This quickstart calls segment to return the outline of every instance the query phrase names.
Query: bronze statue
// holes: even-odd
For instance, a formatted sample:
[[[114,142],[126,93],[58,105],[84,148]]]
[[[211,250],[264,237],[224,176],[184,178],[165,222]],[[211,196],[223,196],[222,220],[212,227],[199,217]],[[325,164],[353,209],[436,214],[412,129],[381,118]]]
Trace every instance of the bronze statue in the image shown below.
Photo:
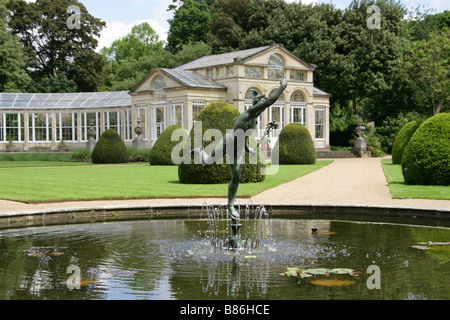
[[[227,152],[227,145],[233,144],[233,156],[231,166],[232,176],[232,180],[229,185],[228,190],[228,201],[227,208],[236,226],[241,217],[236,210],[234,204],[239,185],[241,174],[241,168],[244,161],[245,153],[242,152],[240,146],[243,143],[238,139],[239,134],[248,132],[256,127],[258,118],[262,112],[275,103],[284,91],[287,85],[286,79],[282,79],[280,88],[267,97],[263,95],[258,95],[256,91],[252,91],[253,95],[253,105],[239,116],[234,126],[233,131],[222,138],[222,142],[218,143],[210,156],[202,148],[194,149],[192,155],[199,154],[204,166],[212,165],[217,156],[223,157]],[[254,155],[256,154],[256,149],[251,149],[248,144],[248,136],[245,139],[245,150]],[[236,231],[234,230],[236,237]]]

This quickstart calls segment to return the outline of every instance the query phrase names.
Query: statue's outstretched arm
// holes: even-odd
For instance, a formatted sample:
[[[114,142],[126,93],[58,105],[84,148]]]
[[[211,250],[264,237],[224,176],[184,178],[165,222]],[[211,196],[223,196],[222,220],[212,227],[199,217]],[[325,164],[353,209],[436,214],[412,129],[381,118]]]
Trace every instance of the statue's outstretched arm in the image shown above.
[[[264,110],[275,103],[287,87],[287,82],[285,78],[282,78],[280,82],[281,86],[274,92],[265,100],[255,105],[251,108],[255,113],[255,117],[259,116]]]

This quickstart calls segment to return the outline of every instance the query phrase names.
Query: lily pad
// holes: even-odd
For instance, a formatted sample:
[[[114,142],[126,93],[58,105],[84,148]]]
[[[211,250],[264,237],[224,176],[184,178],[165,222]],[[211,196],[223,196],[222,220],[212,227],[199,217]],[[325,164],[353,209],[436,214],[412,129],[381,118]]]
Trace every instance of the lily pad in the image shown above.
[[[332,271],[329,269],[322,268],[318,268],[316,269],[306,269],[304,272],[308,274],[317,275],[324,275]]]
[[[298,277],[302,279],[302,278],[306,278],[314,276],[313,275],[306,273],[302,270],[298,270],[297,273]]]
[[[284,274],[284,276],[289,277],[297,277],[298,275],[296,271],[294,270],[290,270],[292,271],[286,271]]]
[[[362,276],[362,272],[360,271],[354,271],[350,273],[351,276],[356,278],[358,279]]]
[[[322,286],[331,286],[335,287],[338,286],[348,286],[356,284],[356,281],[350,280],[329,279],[316,279],[318,280],[313,280],[309,282],[312,284]]]
[[[332,268],[331,273],[338,274],[350,274],[355,271],[353,269],[343,268],[335,268],[337,269],[333,269]]]
[[[414,245],[410,247],[421,250],[429,250],[430,248],[426,246],[420,245]]]

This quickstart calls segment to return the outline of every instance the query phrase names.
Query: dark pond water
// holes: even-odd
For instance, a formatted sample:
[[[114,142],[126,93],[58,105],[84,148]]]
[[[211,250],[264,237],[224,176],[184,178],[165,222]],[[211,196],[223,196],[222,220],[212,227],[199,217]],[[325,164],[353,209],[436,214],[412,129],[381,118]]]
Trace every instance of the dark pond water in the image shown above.
[[[308,299],[450,299],[450,246],[442,243],[450,241],[450,228],[361,222],[301,219],[290,220],[270,219],[263,222],[259,249],[234,252],[212,248],[206,220],[153,220],[45,227],[0,231],[0,299],[64,299],[198,300],[219,299],[223,300]],[[282,275],[292,266],[307,269],[329,269],[329,272],[302,279]],[[347,268],[356,271],[353,275],[332,273],[334,268]],[[311,228],[319,228],[319,234],[311,234]]]

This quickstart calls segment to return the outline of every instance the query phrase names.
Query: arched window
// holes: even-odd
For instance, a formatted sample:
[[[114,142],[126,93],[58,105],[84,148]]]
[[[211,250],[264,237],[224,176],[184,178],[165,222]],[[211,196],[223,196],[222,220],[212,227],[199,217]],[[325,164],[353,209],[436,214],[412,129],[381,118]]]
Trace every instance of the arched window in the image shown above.
[[[164,78],[161,76],[157,76],[153,81],[153,85],[152,85],[154,92],[154,96],[156,101],[165,101],[166,99],[166,95],[165,91],[166,85]]]
[[[259,94],[260,96],[261,92],[258,88],[254,87],[250,88],[247,92],[245,96],[245,100],[253,100],[254,96],[253,95],[253,91],[257,92],[258,96]]]
[[[269,79],[279,80],[285,77],[285,73],[284,71],[285,67],[285,63],[284,60],[281,55],[278,54],[274,54],[270,56],[268,65],[269,73]]]
[[[306,102],[305,96],[304,95],[301,91],[297,90],[292,94],[291,98],[291,102]]]

